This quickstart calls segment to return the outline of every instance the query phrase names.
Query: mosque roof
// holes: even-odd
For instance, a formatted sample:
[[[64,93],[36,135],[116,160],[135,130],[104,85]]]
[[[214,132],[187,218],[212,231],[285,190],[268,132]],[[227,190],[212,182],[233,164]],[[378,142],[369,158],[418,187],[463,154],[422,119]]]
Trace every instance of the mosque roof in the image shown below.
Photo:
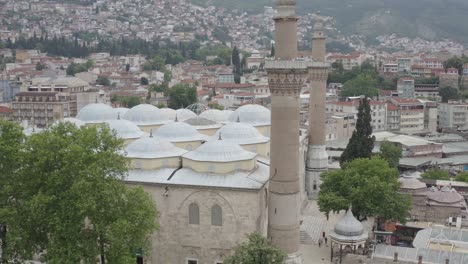
[[[59,120],[58,120],[55,122],[54,122],[53,126],[58,125],[58,124],[68,122],[74,124],[77,128],[81,127],[85,125],[85,122],[82,121],[76,118],[64,118]]]
[[[227,120],[228,119],[224,119],[224,116],[221,110],[215,109],[210,109],[203,112],[199,115],[202,119],[203,118],[216,122],[220,123]]]
[[[179,148],[175,146],[171,143],[163,139],[155,137],[142,137],[129,144],[125,149],[126,153],[126,157],[131,158],[154,159],[159,158],[176,157],[181,156],[187,152],[186,150]]]
[[[264,143],[271,141],[269,138],[264,136],[253,126],[249,124],[237,122],[232,122],[234,123],[229,123],[219,129],[211,139],[218,140],[220,133],[223,141],[227,141],[233,143],[242,145]]]
[[[129,108],[121,107],[117,108],[114,108],[114,111],[119,115],[121,116],[119,117],[123,117],[125,113],[129,111]]]
[[[271,125],[271,111],[263,106],[254,104],[246,104],[248,105],[241,106],[230,115],[228,121],[233,122],[238,122],[247,123],[256,126],[264,126]]]
[[[430,191],[427,194],[427,199],[438,203],[445,204],[457,204],[461,202],[463,203],[464,199],[462,195],[461,195],[453,189],[451,189],[448,187],[444,187],[440,190],[436,190]]]
[[[108,105],[107,105],[100,103],[92,103],[94,104],[89,104],[83,107],[78,113],[76,117],[78,119],[86,123],[102,123],[105,121],[110,120],[117,119],[117,114],[113,108]]]
[[[159,125],[168,122],[167,117],[156,107],[152,105],[148,104],[141,104],[136,106],[135,106],[125,113],[124,117],[122,118],[133,122],[137,125]]]
[[[140,129],[137,125],[130,121],[122,119],[119,119],[115,120],[109,120],[104,123],[108,124],[110,129],[115,130],[117,134],[117,136],[123,139],[132,139],[139,138],[144,135],[144,132],[140,130]]]
[[[193,126],[198,129],[203,129],[203,128],[207,129],[210,128],[217,129],[215,128],[220,128],[222,125],[214,121],[198,116],[191,118],[184,121],[184,122],[189,124]]]
[[[224,140],[213,140],[203,144],[193,151],[187,153],[182,157],[192,160],[196,161],[217,162],[230,162],[248,160],[254,159],[258,154],[251,152],[245,150],[237,144],[232,143]]]
[[[420,189],[425,189],[427,188],[426,184],[418,180],[417,178],[409,176],[403,176],[398,179],[399,182],[401,183],[400,188],[405,189],[409,189],[413,190]]]
[[[199,133],[194,127],[184,122],[172,122],[166,124],[162,126],[156,131],[155,136],[165,139],[171,142],[178,142],[199,141],[204,141],[208,139],[208,137]]]
[[[186,109],[178,109],[177,111],[176,109],[177,120],[180,121],[184,121],[191,118],[197,117],[197,116],[193,111]]]
[[[169,108],[161,108],[160,110],[165,116],[168,120],[173,121],[175,120],[176,114],[176,110]]]

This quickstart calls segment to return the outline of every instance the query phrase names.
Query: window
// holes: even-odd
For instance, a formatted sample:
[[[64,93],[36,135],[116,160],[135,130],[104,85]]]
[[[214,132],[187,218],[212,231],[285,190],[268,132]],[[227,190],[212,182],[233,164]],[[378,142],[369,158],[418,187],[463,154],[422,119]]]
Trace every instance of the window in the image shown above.
[[[189,224],[194,224],[198,225],[200,221],[199,210],[199,208],[197,204],[195,203],[193,203],[189,205]]]
[[[222,208],[218,205],[214,205],[211,209],[211,224],[215,226],[222,226]]]

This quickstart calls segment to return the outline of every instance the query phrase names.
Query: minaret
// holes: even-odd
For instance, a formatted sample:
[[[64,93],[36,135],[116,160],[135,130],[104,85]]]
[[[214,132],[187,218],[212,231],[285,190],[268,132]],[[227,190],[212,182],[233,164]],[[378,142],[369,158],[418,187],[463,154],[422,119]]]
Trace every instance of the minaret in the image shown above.
[[[326,37],[323,30],[323,20],[319,15],[314,28],[312,42],[313,66],[309,69],[310,91],[309,108],[308,145],[308,149],[306,167],[306,188],[309,199],[315,199],[318,197],[319,187],[321,183],[320,174],[328,168],[328,157],[325,144],[326,134],[326,112],[325,110],[326,92],[329,64],[325,63],[326,43]]]
[[[308,74],[307,61],[297,61],[297,18],[295,12],[296,0],[279,0],[277,3],[278,15],[274,18],[275,26],[276,58],[265,62],[265,66],[268,76],[271,95],[271,145],[268,218],[268,239],[276,246],[289,255],[285,263],[292,264],[303,263],[302,257],[299,253],[299,228],[300,214],[299,210],[300,200],[300,187],[298,161],[299,155],[299,94]]]

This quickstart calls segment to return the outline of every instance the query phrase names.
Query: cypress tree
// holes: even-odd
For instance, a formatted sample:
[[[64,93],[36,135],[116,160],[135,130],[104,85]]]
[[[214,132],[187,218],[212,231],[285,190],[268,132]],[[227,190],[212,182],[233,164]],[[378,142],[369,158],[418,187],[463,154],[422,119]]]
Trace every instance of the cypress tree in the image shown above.
[[[359,158],[370,158],[373,150],[375,138],[372,134],[371,118],[369,99],[367,98],[363,98],[360,103],[358,110],[358,116],[356,124],[356,128],[353,133],[345,150],[342,154],[340,158],[340,164]]]
[[[272,43],[271,48],[270,57],[274,57],[275,55],[275,47]]]
[[[240,56],[237,47],[234,47],[233,51],[232,49],[232,55],[231,60],[234,67],[233,68],[234,73],[239,74],[240,74],[241,64]]]

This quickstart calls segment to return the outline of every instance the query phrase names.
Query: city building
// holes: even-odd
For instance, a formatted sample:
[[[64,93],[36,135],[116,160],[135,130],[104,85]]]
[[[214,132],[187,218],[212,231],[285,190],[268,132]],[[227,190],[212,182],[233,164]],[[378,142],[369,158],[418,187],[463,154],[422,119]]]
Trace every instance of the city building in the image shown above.
[[[442,99],[439,95],[439,86],[436,84],[415,84],[414,89],[414,97],[417,98],[429,99],[435,101],[439,101]]]
[[[457,101],[450,101],[447,103],[439,103],[438,108],[438,120],[439,128],[466,128],[468,125],[468,103]]]
[[[399,79],[397,85],[397,90],[400,98],[414,98],[415,96],[415,83],[414,79],[406,77],[404,77]]]
[[[251,56],[246,59],[247,67],[249,69],[258,69],[265,63],[265,59],[260,53],[258,50],[254,50],[251,52]]]
[[[400,112],[400,108],[395,104],[389,101],[387,104],[387,123],[386,130],[389,131],[399,131],[400,129],[400,119],[401,115]]]
[[[337,116],[344,113],[347,121],[350,115],[354,115],[354,120],[358,119],[357,118],[358,108],[361,100],[348,100],[350,101],[327,102],[326,105],[326,112],[329,114]],[[387,109],[386,102],[372,100],[368,103],[370,104],[372,120],[371,124],[373,131],[377,132],[386,130],[387,116]],[[339,136],[342,133],[338,133]],[[354,129],[351,131],[351,134]],[[346,127],[349,128],[349,126]],[[337,137],[340,138],[340,136]]]
[[[411,74],[411,70],[412,62],[411,58],[398,58],[397,60],[398,70],[398,74],[403,75],[409,75]]]
[[[9,102],[14,99],[16,94],[21,91],[20,90],[20,86],[19,82],[15,82],[7,80],[0,80],[0,102]]]
[[[441,88],[448,87],[452,87],[456,89],[459,89],[459,74],[458,69],[453,68],[449,68],[445,73],[441,73],[439,76],[439,85]]]
[[[3,106],[0,106],[0,119],[9,120],[11,120],[13,111],[11,108]]]
[[[420,101],[416,99],[398,98],[392,98],[388,100],[390,102],[399,108],[400,116],[400,121],[399,125],[400,129],[399,131],[403,132],[407,132],[424,131],[424,116],[425,112],[424,108],[424,104]]]

